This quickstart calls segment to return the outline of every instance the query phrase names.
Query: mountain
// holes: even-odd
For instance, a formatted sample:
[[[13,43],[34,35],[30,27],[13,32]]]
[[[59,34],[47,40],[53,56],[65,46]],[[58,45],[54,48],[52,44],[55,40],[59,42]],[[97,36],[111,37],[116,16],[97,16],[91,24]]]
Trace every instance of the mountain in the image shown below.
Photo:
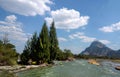
[[[116,51],[108,47],[102,43],[98,41],[93,41],[89,47],[84,50],[81,54],[86,55],[95,56],[102,57],[105,56],[103,57],[107,56],[105,57],[116,58],[120,58],[120,50]]]

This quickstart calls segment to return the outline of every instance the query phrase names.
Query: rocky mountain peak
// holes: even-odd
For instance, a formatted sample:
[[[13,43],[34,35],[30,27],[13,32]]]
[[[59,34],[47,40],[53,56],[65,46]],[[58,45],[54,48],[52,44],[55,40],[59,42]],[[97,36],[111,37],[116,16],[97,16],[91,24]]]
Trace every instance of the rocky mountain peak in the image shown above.
[[[114,55],[114,50],[111,49],[102,43],[98,41],[93,41],[89,47],[84,50],[81,54],[93,56],[110,56],[111,57],[113,53]],[[111,54],[111,53],[112,53],[112,54]]]
[[[106,47],[104,44],[98,41],[93,41],[90,46],[91,47],[95,47],[102,48]]]

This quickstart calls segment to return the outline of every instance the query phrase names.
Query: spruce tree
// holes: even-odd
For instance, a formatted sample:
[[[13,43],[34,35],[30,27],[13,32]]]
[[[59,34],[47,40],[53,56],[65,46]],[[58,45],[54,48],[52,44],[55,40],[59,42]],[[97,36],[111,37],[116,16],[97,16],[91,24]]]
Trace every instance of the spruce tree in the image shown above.
[[[37,56],[38,52],[37,45],[38,39],[37,32],[35,32],[32,37],[31,40],[31,45],[30,54],[30,58],[34,61],[38,61],[38,57]]]
[[[51,60],[53,60],[57,59],[57,54],[59,50],[59,47],[57,37],[56,30],[54,24],[54,20],[51,25],[49,35],[50,33],[50,56]]]
[[[40,48],[41,51],[39,52],[39,56],[41,60],[41,63],[48,62],[49,62],[50,58],[50,56],[49,45],[50,47],[49,43],[50,45],[49,40],[49,36],[48,29],[46,25],[46,22],[44,22],[41,32],[39,36],[39,40]]]
[[[38,58],[38,54],[37,56],[38,52],[37,46],[38,38],[37,33],[35,32],[30,40],[27,41],[27,44],[26,44],[22,54],[21,55],[21,59],[23,64],[28,64],[29,59],[30,60],[34,61],[38,63],[39,62]]]
[[[25,46],[24,50],[23,51],[23,52],[20,57],[21,59],[21,63],[26,65],[26,63],[27,65],[30,58],[31,48],[31,44],[30,40],[28,40],[26,45]]]

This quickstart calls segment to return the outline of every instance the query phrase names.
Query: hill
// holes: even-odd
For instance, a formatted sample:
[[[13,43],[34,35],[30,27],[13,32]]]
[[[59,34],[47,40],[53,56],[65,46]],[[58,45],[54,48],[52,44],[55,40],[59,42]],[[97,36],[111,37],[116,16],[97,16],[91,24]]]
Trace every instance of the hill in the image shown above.
[[[102,43],[98,41],[93,41],[90,46],[85,49],[81,54],[84,55],[95,56],[99,57],[103,57],[116,58],[120,58],[120,50],[116,50],[118,51],[112,49],[108,47]]]

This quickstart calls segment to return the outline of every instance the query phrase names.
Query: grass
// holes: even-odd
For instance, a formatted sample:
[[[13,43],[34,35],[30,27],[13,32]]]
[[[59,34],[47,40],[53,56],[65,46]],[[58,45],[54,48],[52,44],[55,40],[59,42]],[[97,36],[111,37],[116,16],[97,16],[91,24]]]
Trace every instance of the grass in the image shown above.
[[[0,77],[18,77],[16,76],[12,73],[8,71],[4,70],[1,70],[0,73]]]

